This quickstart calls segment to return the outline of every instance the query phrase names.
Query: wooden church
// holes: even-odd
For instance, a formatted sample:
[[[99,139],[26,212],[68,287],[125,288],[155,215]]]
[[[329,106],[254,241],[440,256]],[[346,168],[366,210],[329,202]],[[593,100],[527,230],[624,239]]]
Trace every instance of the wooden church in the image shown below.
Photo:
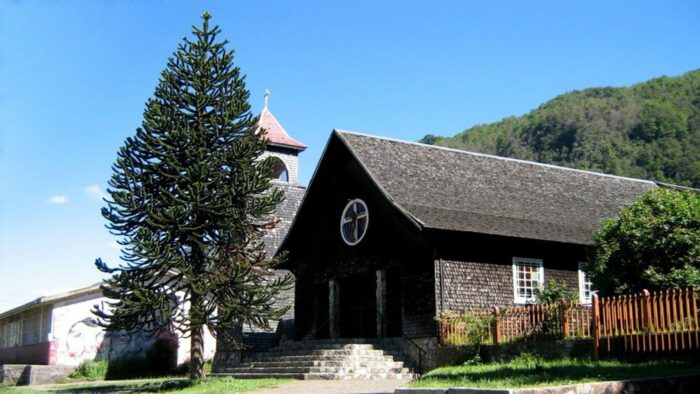
[[[395,337],[434,343],[439,333],[435,317],[445,310],[459,311],[477,308],[530,303],[534,301],[533,290],[551,278],[579,292],[584,303],[590,298],[590,284],[581,268],[586,262],[586,247],[592,243],[592,235],[604,218],[616,216],[620,210],[648,190],[659,186],[653,182],[621,177],[335,130],[329,140],[294,221],[280,249],[289,252],[286,267],[296,275],[294,334],[295,339]]]
[[[590,301],[592,288],[584,273],[586,250],[602,220],[614,216],[657,183],[360,134],[336,129],[331,135],[296,214],[283,239],[274,249],[289,253],[283,267],[297,277],[293,295],[283,295],[281,301],[294,302],[293,314],[286,323],[279,326],[272,342],[280,346],[260,354],[253,350],[218,352],[217,370],[239,377],[294,377],[304,379],[344,379],[401,378],[407,376],[409,366],[416,373],[454,360],[453,355],[438,345],[438,324],[435,318],[445,311],[459,311],[536,302],[534,290],[551,278],[579,293],[583,303]]]

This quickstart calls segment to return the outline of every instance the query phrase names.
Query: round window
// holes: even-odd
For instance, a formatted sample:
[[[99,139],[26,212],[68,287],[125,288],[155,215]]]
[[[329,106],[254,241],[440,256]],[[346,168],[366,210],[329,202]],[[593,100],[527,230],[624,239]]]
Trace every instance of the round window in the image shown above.
[[[341,217],[340,227],[341,235],[345,243],[352,246],[360,242],[364,236],[367,230],[369,218],[369,214],[366,204],[360,199],[352,199],[346,206]]]

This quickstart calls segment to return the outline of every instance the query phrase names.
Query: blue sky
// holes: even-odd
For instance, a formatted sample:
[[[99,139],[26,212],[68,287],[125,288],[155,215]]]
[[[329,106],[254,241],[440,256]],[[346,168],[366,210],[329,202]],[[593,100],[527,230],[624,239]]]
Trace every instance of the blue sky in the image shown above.
[[[168,57],[204,11],[209,10],[236,52],[235,61],[246,75],[254,110],[261,110],[264,89],[271,89],[270,108],[292,136],[310,146],[301,156],[300,181],[307,184],[333,127],[416,141],[427,133],[452,135],[468,127],[527,112],[559,94],[588,87],[628,85],[661,75],[677,75],[700,67],[700,2],[544,2],[426,2],[410,1],[306,2],[16,1],[0,0],[0,311],[51,293],[87,285],[101,279],[92,262],[99,256],[114,264],[119,256],[100,214],[100,195],[106,187],[118,146],[139,126],[145,101],[151,95]]]

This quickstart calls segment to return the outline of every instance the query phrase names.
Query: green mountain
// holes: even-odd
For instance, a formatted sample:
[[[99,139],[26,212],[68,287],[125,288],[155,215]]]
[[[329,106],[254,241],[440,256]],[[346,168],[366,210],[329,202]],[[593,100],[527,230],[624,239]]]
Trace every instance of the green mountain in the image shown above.
[[[700,68],[678,77],[662,77],[628,87],[594,88],[562,94],[522,117],[509,117],[494,123],[474,126],[452,137],[426,136],[420,142],[523,159],[612,174],[653,180],[700,188]]]

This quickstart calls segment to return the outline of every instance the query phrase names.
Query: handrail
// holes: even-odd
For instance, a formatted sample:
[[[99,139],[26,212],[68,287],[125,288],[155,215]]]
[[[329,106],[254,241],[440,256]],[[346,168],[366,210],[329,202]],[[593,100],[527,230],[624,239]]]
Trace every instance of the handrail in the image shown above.
[[[425,350],[412,339],[419,339],[417,338],[411,338],[405,335],[402,329],[401,334],[401,338],[406,340],[414,346],[418,351],[418,366],[419,374],[423,374],[422,361],[422,354],[428,355],[428,352]],[[382,319],[386,324],[387,320],[385,315],[378,310],[376,310],[376,313],[381,316]]]
[[[413,340],[415,338],[411,338],[402,333],[402,338],[408,340],[412,345],[418,349],[419,361],[419,367],[418,365],[419,374],[423,374],[422,360],[422,356],[423,354],[428,355],[427,351],[425,350]]]

